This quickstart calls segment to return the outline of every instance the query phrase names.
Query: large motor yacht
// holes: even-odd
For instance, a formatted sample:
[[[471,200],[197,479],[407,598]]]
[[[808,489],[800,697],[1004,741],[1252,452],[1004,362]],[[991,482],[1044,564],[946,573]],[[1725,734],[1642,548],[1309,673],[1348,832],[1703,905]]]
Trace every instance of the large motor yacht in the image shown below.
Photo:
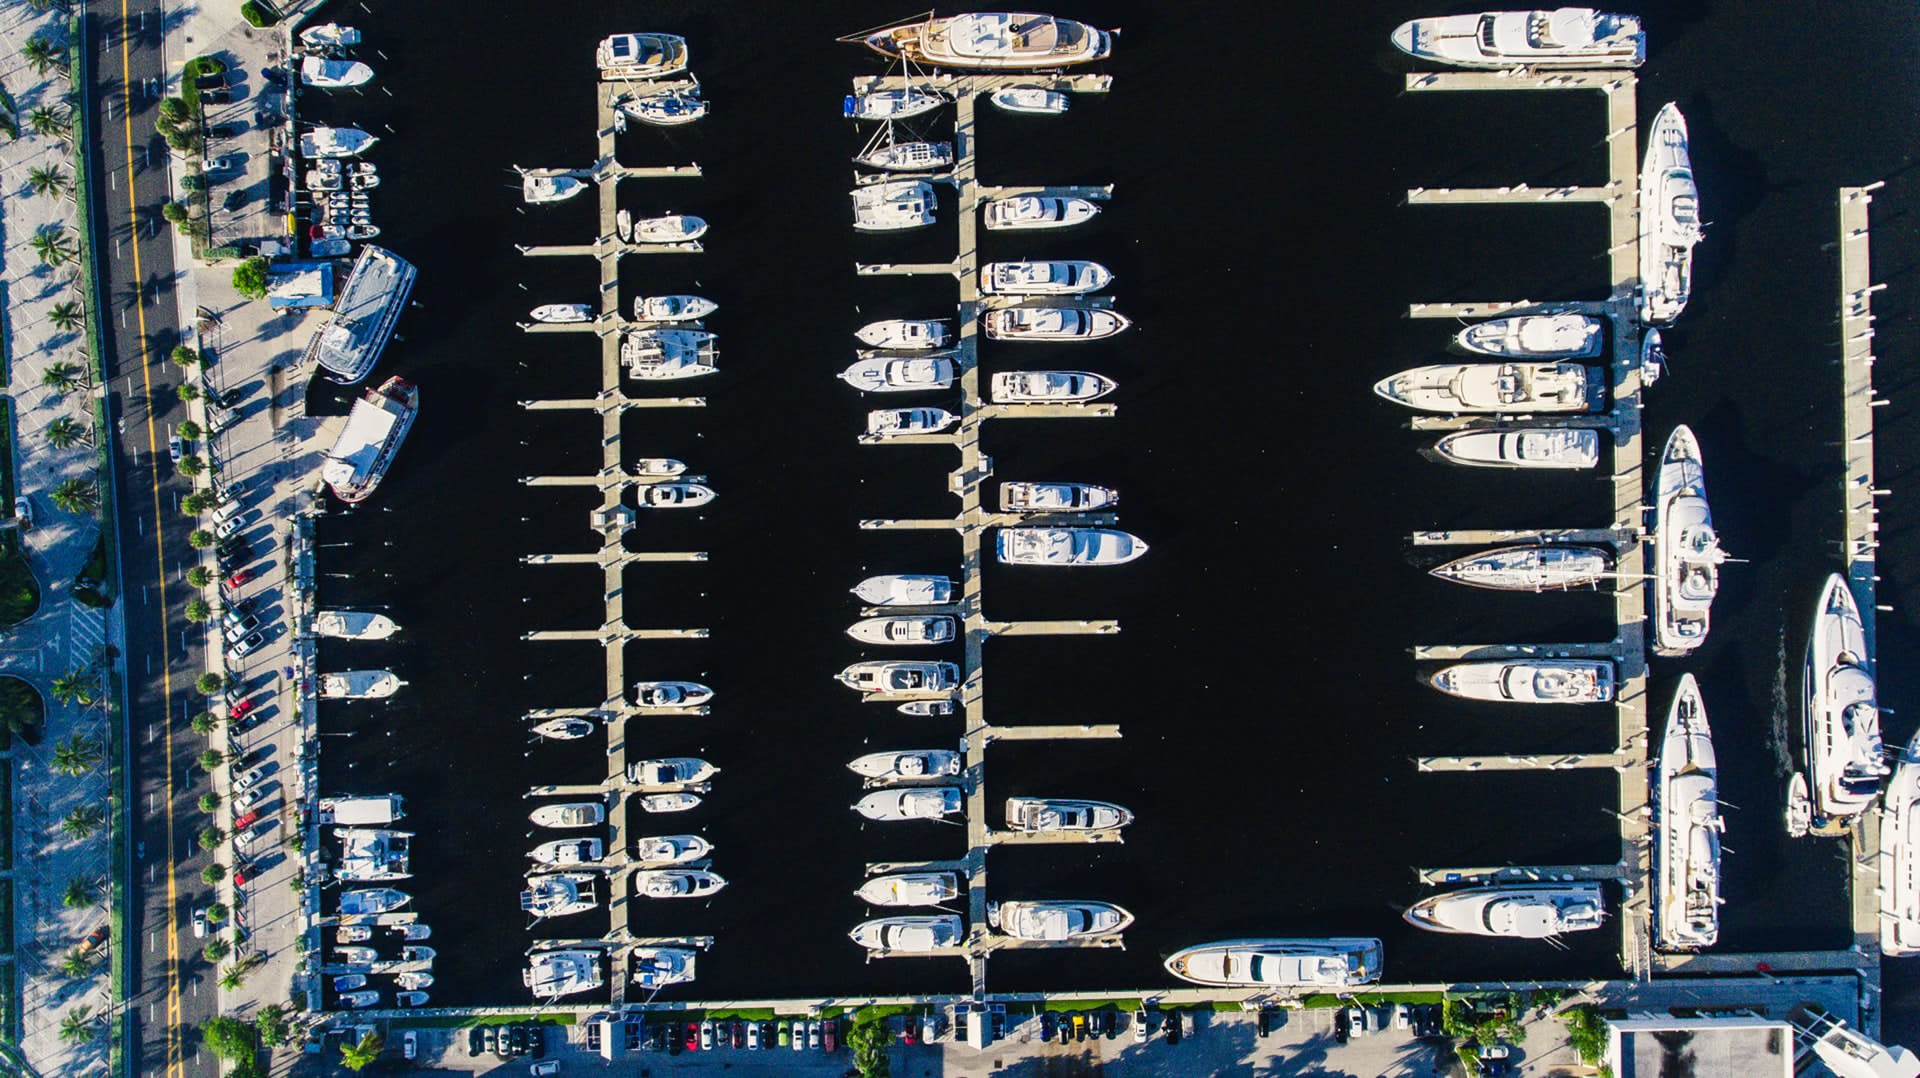
[[[1134,814],[1124,807],[1103,801],[1059,798],[1011,797],[1006,800],[1004,808],[1005,824],[1009,830],[1027,833],[1079,832],[1122,829],[1133,821]]]
[[[595,889],[597,874],[585,872],[563,872],[527,876],[527,889],[520,894],[520,908],[535,918],[543,919],[561,917],[594,910],[599,904]]]
[[[1431,686],[1447,694],[1475,700],[1540,704],[1572,704],[1608,702],[1614,695],[1614,669],[1611,661],[1574,659],[1476,660],[1450,665],[1433,674],[1429,680]]]
[[[540,806],[529,814],[530,821],[537,826],[556,829],[577,829],[597,826],[606,821],[606,810],[601,802],[566,802]]]
[[[999,371],[991,376],[990,397],[994,404],[1073,404],[1090,402],[1110,394],[1117,386],[1113,380],[1093,372],[1054,370]]]
[[[1698,648],[1708,635],[1710,608],[1719,587],[1718,567],[1727,557],[1720,547],[1707,500],[1702,459],[1698,443],[1689,428],[1683,425],[1674,429],[1663,451],[1654,494],[1654,578],[1652,590],[1654,649],[1658,655],[1680,655]]]
[[[891,907],[914,907],[935,906],[955,898],[959,894],[958,877],[955,872],[926,872],[878,876],[867,880],[854,894],[869,905]]]
[[[1685,119],[1673,102],[1662,107],[1651,128],[1640,177],[1641,318],[1647,323],[1670,323],[1683,311],[1690,296],[1693,249],[1704,237],[1697,188],[1691,168]]]
[[[867,35],[864,42],[880,55],[936,67],[999,71],[1058,68],[1105,59],[1112,52],[1112,35],[1081,22],[1035,13],[986,12],[961,14],[943,18],[929,15]]]
[[[1097,308],[1048,307],[1005,307],[987,311],[982,319],[985,335],[992,339],[1015,341],[1073,341],[1096,340],[1116,335],[1130,326],[1130,320],[1115,311]]]
[[[1600,355],[1602,345],[1601,320],[1587,315],[1562,313],[1512,316],[1466,326],[1454,337],[1458,347],[1467,352],[1509,359],[1556,359],[1589,358]]]
[[[661,33],[622,33],[603,39],[596,48],[595,59],[602,79],[615,80],[652,79],[685,71],[688,65],[688,49],[685,39],[677,35]]]
[[[1534,544],[1499,548],[1457,559],[1431,569],[1431,575],[1451,582],[1493,590],[1540,592],[1591,586],[1607,576],[1611,567],[1611,554],[1603,548],[1577,545]]]
[[[1123,908],[1109,902],[1088,900],[1039,900],[990,903],[986,909],[989,923],[1007,935],[1028,941],[1056,941],[1119,934],[1133,922],[1134,916]]]
[[[910,787],[882,789],[866,795],[851,807],[866,819],[884,822],[914,820],[936,820],[962,811],[964,800],[961,790],[956,787]]]
[[[1145,542],[1128,532],[1102,528],[1063,528],[1021,527],[1001,529],[997,535],[996,556],[1002,564],[1040,566],[1107,566],[1125,564],[1142,556],[1149,548]]]
[[[990,231],[1040,230],[1069,227],[1087,222],[1100,212],[1100,206],[1092,200],[1075,196],[1053,196],[1021,195],[985,202],[982,208],[984,226]]]
[[[604,984],[604,976],[600,966],[600,953],[591,950],[562,948],[554,950],[536,952],[529,957],[529,968],[523,971],[523,983],[529,988],[536,999],[549,1000],[594,990]]]
[[[691,982],[696,976],[697,952],[692,949],[641,945],[633,947],[630,952],[632,963],[632,983],[639,988],[656,990],[673,985]]]
[[[864,602],[874,606],[931,606],[944,605],[953,601],[955,594],[954,582],[949,577],[942,575],[910,574],[890,574],[866,578],[850,590]]]
[[[935,221],[937,202],[932,185],[922,180],[908,180],[863,185],[850,192],[853,209],[853,225],[856,230],[870,232],[899,231],[927,226]]]
[[[1644,61],[1645,41],[1638,16],[1598,12],[1592,8],[1565,7],[1551,10],[1502,11],[1420,18],[1401,24],[1390,36],[1396,48],[1419,59],[1466,68],[1580,68],[1635,67]]]
[[[678,834],[659,836],[645,836],[634,840],[632,863],[640,867],[667,867],[699,860],[707,856],[712,850],[712,844],[702,836],[691,834]]]
[[[1879,868],[1881,921],[1881,950],[1889,957],[1920,953],[1920,732],[1916,732],[1896,765],[1884,796],[1880,840],[1881,858]]]
[[[1025,296],[1030,295],[1074,295],[1098,292],[1111,284],[1113,273],[1099,262],[1076,260],[992,262],[980,267],[979,288],[985,294]]]
[[[561,866],[592,863],[601,860],[605,847],[599,838],[581,838],[552,840],[541,844],[530,850],[528,856],[537,863]]]
[[[1565,933],[1598,929],[1606,918],[1601,886],[1597,881],[1561,884],[1524,884],[1475,887],[1429,897],[1409,908],[1403,916],[1412,925],[1432,932],[1528,939],[1549,939]]]
[[[634,894],[641,898],[672,899],[709,897],[727,886],[727,880],[715,873],[704,869],[671,868],[638,871],[632,874]]]
[[[886,646],[911,646],[950,643],[956,639],[957,632],[955,619],[946,615],[898,615],[861,619],[846,629],[848,636],[865,643]]]
[[[1488,413],[1583,412],[1590,409],[1589,389],[1602,383],[1589,377],[1589,369],[1577,363],[1522,362],[1518,363],[1468,363],[1429,365],[1405,370],[1376,383],[1374,392],[1386,399],[1417,410],[1441,413]]]
[[[1183,948],[1166,959],[1165,968],[1176,977],[1195,984],[1224,987],[1306,987],[1336,990],[1374,983],[1380,979],[1383,947],[1379,939],[1363,938],[1293,939],[1237,939]]]
[[[893,781],[951,777],[960,774],[964,763],[963,755],[956,750],[936,749],[889,751],[865,754],[848,763],[848,768],[866,779],[884,781]]]
[[[1693,674],[1686,674],[1677,687],[1663,736],[1655,790],[1654,855],[1655,939],[1665,950],[1693,950],[1712,946],[1717,940],[1719,923],[1721,834],[1724,829],[1717,802],[1717,763],[1706,714]]]
[[[883,393],[918,392],[948,389],[953,385],[957,371],[952,360],[945,357],[876,357],[858,359],[838,376],[859,391]]]
[[[1434,449],[1438,456],[1449,462],[1466,466],[1548,470],[1592,468],[1598,463],[1599,433],[1591,428],[1521,428],[1497,430],[1464,430],[1445,435],[1436,442]]]
[[[1859,609],[1844,577],[1835,573],[1828,581],[1817,604],[1805,660],[1802,711],[1811,802],[1816,825],[1835,822],[1848,823],[1869,808],[1891,770],[1885,761],[1874,677]]]
[[[958,688],[960,677],[959,665],[951,662],[915,661],[864,661],[849,665],[835,677],[842,683],[862,693],[893,694],[945,693]]]
[[[627,768],[627,779],[630,784],[646,790],[667,790],[694,786],[709,781],[720,769],[703,759],[694,757],[665,757],[630,761]]]

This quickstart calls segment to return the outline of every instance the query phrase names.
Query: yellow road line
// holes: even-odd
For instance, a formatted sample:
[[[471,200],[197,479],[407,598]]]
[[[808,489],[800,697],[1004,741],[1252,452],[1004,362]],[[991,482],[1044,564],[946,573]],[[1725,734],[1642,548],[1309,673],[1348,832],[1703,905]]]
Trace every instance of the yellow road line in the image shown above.
[[[155,517],[156,575],[159,588],[160,629],[158,635],[162,652],[163,720],[161,724],[164,733],[166,854],[167,1022],[166,1056],[168,1078],[184,1074],[181,1031],[180,960],[177,915],[178,892],[173,841],[175,823],[173,813],[174,796],[170,642],[168,638],[164,532],[157,463],[154,467],[153,504]],[[121,0],[121,43],[123,87],[126,97],[124,120],[133,275],[143,389],[147,398],[146,429],[151,460],[157,462],[158,446],[154,417],[151,359],[147,347],[147,325],[133,166],[133,84],[130,71],[130,49],[126,27],[129,21],[128,0]]]

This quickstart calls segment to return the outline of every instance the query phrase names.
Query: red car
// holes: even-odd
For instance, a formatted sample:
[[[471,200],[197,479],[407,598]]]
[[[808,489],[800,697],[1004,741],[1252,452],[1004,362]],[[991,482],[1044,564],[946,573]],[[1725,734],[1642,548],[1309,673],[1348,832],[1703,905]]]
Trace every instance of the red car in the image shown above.
[[[259,705],[259,698],[249,698],[242,700],[230,708],[228,714],[229,720],[238,720],[254,710]]]
[[[234,821],[233,831],[237,834],[246,830],[261,819],[261,814],[257,809],[249,811]]]
[[[685,1024],[685,1041],[684,1046],[686,1051],[695,1052],[699,1051],[699,1027],[697,1023],[689,1022]]]
[[[223,581],[222,587],[230,591],[235,590],[254,579],[256,573],[251,569],[242,569],[237,572],[226,577]]]

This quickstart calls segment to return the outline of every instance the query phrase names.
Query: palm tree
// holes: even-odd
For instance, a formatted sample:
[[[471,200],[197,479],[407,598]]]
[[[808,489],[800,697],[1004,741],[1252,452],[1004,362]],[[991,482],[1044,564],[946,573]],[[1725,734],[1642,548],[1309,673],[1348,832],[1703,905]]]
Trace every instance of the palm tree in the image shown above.
[[[81,381],[81,368],[72,362],[58,361],[47,365],[41,377],[41,384],[57,394],[63,394],[77,388]]]
[[[63,703],[84,707],[94,703],[97,682],[92,672],[81,666],[53,679],[50,689],[55,698]]]
[[[99,742],[79,734],[74,734],[56,744],[50,766],[58,773],[71,777],[76,777],[88,773],[98,766],[103,758],[103,749]]]
[[[67,836],[80,840],[84,840],[92,836],[106,821],[106,811],[97,805],[83,805],[75,808],[61,821],[60,828]]]
[[[60,63],[60,55],[53,45],[44,38],[36,36],[30,39],[20,50],[21,57],[35,70],[36,74],[44,75]]]
[[[70,416],[62,416],[57,418],[48,425],[45,432],[48,442],[56,449],[68,449],[79,443],[87,432],[86,427]]]
[[[59,1036],[64,1043],[84,1043],[92,1041],[97,1034],[98,1026],[92,1019],[91,1006],[81,1005],[69,1009],[61,1020]]]
[[[81,954],[77,949],[67,953],[60,965],[61,972],[71,979],[77,980],[88,975],[93,970],[93,962],[88,956]]]
[[[63,906],[70,909],[84,908],[94,903],[97,890],[95,881],[82,877],[74,877],[69,882],[62,896]]]
[[[376,1032],[368,1032],[357,1043],[347,1044],[343,1043],[341,1047],[343,1065],[348,1069],[357,1072],[370,1065],[378,1059],[384,1048],[384,1039]]]
[[[58,196],[65,193],[69,185],[68,177],[58,165],[43,167],[34,167],[29,169],[28,180],[30,188],[37,194]]]
[[[66,234],[65,226],[59,222],[42,227],[33,236],[29,243],[42,263],[54,267],[62,265],[76,257],[77,252],[71,239]],[[35,114],[46,110],[40,109]]]
[[[59,330],[70,332],[80,328],[84,320],[84,310],[77,301],[63,301],[52,306],[49,310],[48,319]]]
[[[92,481],[79,478],[70,478],[55,487],[49,496],[54,505],[64,511],[80,515],[90,515],[98,510],[101,501],[97,485]]]
[[[27,114],[28,128],[36,134],[65,141],[70,129],[70,122],[67,114],[50,106],[43,105],[33,109]]]

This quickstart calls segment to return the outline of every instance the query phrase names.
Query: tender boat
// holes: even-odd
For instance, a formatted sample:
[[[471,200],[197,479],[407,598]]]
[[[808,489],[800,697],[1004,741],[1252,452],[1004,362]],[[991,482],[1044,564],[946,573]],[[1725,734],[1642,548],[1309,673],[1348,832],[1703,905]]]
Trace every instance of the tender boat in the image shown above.
[[[1693,249],[1704,237],[1697,188],[1691,168],[1685,119],[1673,102],[1661,108],[1651,129],[1640,176],[1641,319],[1648,323],[1670,323],[1682,313],[1690,296]]]
[[[875,321],[862,327],[855,334],[858,339],[872,348],[898,350],[931,350],[941,348],[949,342],[950,334],[944,322],[937,320],[896,320]]]
[[[1600,929],[1606,917],[1601,885],[1595,881],[1562,884],[1526,884],[1474,887],[1433,896],[1411,906],[1403,916],[1413,926],[1432,932],[1526,939],[1551,939],[1570,932]]]
[[[1111,55],[1112,35],[1085,23],[1034,13],[987,12],[960,14],[944,18],[929,15],[871,33],[864,38],[868,47],[884,56],[927,66],[996,71],[1057,68],[1101,60]]]
[[[900,694],[950,692],[958,687],[960,676],[959,666],[951,662],[917,661],[864,661],[849,665],[835,677],[845,685],[863,693]]]
[[[1809,833],[1812,823],[1812,805],[1804,774],[1796,772],[1790,777],[1786,797],[1786,806],[1783,814],[1786,831],[1790,837],[1799,838]]]
[[[699,320],[715,312],[718,307],[717,303],[697,295],[636,296],[633,308],[634,320],[645,322],[675,322]]]
[[[1430,570],[1431,575],[1451,582],[1493,590],[1537,592],[1589,587],[1608,576],[1612,562],[1611,553],[1604,548],[1576,545],[1534,544],[1499,548],[1453,560]]]
[[[548,1000],[594,990],[603,984],[604,978],[599,965],[600,954],[594,951],[579,949],[558,949],[536,952],[529,957],[529,968],[523,972],[523,982],[537,999]]]
[[[985,334],[992,339],[1015,341],[1063,341],[1096,340],[1112,336],[1128,328],[1130,321],[1115,311],[1100,309],[1036,307],[1010,307],[988,311],[982,318]]]
[[[429,1000],[429,994],[423,991],[411,990],[395,992],[395,1000],[397,1005],[404,1008],[420,1007],[425,1005]]]
[[[528,856],[533,860],[542,864],[567,865],[592,863],[601,860],[604,848],[600,839],[595,838],[553,840],[540,844],[530,851]]]
[[[604,38],[596,48],[595,59],[602,79],[652,79],[684,71],[688,65],[688,49],[685,39],[677,35],[658,33],[623,33]]]
[[[1721,835],[1725,828],[1717,803],[1717,764],[1708,721],[1694,677],[1689,672],[1679,683],[1667,718],[1659,760],[1655,791],[1653,891],[1655,902],[1655,941],[1662,950],[1695,950],[1712,946],[1717,941],[1719,924]]]
[[[712,851],[712,844],[702,836],[690,834],[641,837],[635,840],[633,862],[641,867],[665,867],[684,864],[704,858]]]
[[[691,757],[666,757],[632,761],[627,766],[627,782],[643,789],[654,790],[669,790],[680,787],[692,787],[707,782],[720,770],[705,759]]]
[[[599,904],[594,885],[598,877],[594,873],[578,872],[565,872],[527,876],[528,888],[520,894],[520,908],[535,918],[542,919],[573,915],[596,909]]]
[[[957,375],[952,360],[944,357],[915,357],[881,358],[859,359],[838,376],[844,381],[862,392],[913,392],[949,389]]]
[[[639,871],[632,874],[633,888],[636,897],[662,899],[708,897],[724,888],[728,881],[717,874],[703,869],[675,868]]]
[[[300,137],[300,152],[304,158],[341,158],[354,157],[369,150],[378,142],[378,138],[359,128],[315,127]]]
[[[347,48],[362,43],[362,33],[356,28],[329,22],[306,28],[299,35],[302,46],[312,49],[332,51]]]
[[[1101,211],[1093,200],[1077,197],[1023,195],[988,201],[983,206],[983,221],[988,231],[1053,229],[1074,226],[1090,220]]]
[[[543,805],[534,809],[529,815],[530,821],[537,826],[555,829],[578,829],[598,826],[606,821],[606,807],[600,802],[582,801]]]
[[[363,989],[338,995],[338,1002],[350,1008],[356,1009],[369,1007],[378,1002],[379,994],[376,990]]]
[[[548,304],[534,308],[531,313],[532,320],[541,323],[575,323],[591,321],[595,318],[594,308],[590,304],[579,303],[577,304]]]
[[[701,804],[702,800],[699,795],[688,792],[667,793],[646,795],[638,798],[637,802],[644,811],[651,813],[674,813],[691,810]]]
[[[880,876],[867,880],[854,894],[869,905],[889,907],[914,907],[935,906],[955,898],[959,893],[957,874],[952,872],[929,872]]]
[[[656,126],[676,126],[688,124],[705,118],[711,106],[695,92],[670,90],[635,98],[623,99],[619,106],[620,112],[640,122]]]
[[[631,472],[637,477],[672,477],[684,474],[688,468],[684,462],[671,458],[637,458]]]
[[[342,89],[362,86],[371,81],[374,75],[373,69],[363,62],[324,58],[319,56],[309,55],[301,59],[300,70],[301,81],[304,85],[325,89]]]
[[[1023,482],[1005,482],[999,487],[1002,512],[1027,513],[1057,513],[1097,511],[1117,504],[1118,493],[1110,488],[1081,483]]]
[[[367,499],[382,481],[410,430],[419,410],[419,389],[411,383],[395,375],[376,388],[368,388],[353,405],[347,421],[322,465],[321,476],[338,499],[350,505]]]
[[[1656,655],[1680,655],[1694,650],[1704,642],[1710,627],[1710,609],[1719,586],[1718,567],[1726,558],[1714,528],[1706,495],[1702,457],[1692,430],[1682,424],[1672,432],[1663,451],[1654,494],[1653,547],[1653,644]]]
[[[1107,287],[1113,279],[1111,271],[1098,262],[1078,260],[991,262],[981,268],[979,276],[980,289],[983,293],[1002,295],[1077,295],[1097,292]]]
[[[953,97],[941,91],[918,86],[912,87],[871,91],[866,93],[846,95],[843,99],[843,117],[867,121],[892,121],[906,119],[930,112],[950,102]]]
[[[958,422],[959,417],[943,409],[929,407],[873,410],[868,415],[867,436],[881,439],[908,435],[941,433]]]
[[[686,708],[707,704],[714,695],[713,690],[702,684],[685,681],[643,681],[635,684],[636,705],[643,708]]]
[[[537,737],[558,740],[575,740],[585,738],[594,732],[596,724],[589,719],[574,717],[554,719],[539,723],[531,727],[531,733]]]
[[[1434,446],[1435,452],[1449,462],[1468,466],[1531,469],[1587,469],[1597,465],[1599,450],[1599,433],[1592,429],[1548,428],[1458,431],[1442,437]]]
[[[375,948],[368,946],[340,946],[335,948],[336,953],[341,962],[353,966],[366,966],[379,960],[378,952]]]
[[[666,482],[639,486],[635,500],[640,509],[685,509],[703,506],[711,502],[716,496],[712,488],[704,484],[688,482]]]
[[[846,630],[848,635],[862,642],[879,645],[911,646],[949,643],[956,639],[956,623],[952,617],[945,615],[904,615],[868,618],[857,621]]]
[[[996,404],[1085,403],[1098,399],[1112,392],[1117,386],[1113,380],[1092,372],[1048,370],[996,372],[990,380],[990,399]]]
[[[1875,683],[1861,615],[1845,578],[1836,573],[1829,578],[1817,604],[1804,664],[1802,709],[1811,801],[1815,825],[1848,824],[1870,807],[1891,770],[1885,761]]]
[[[523,201],[529,204],[548,204],[566,201],[585,192],[588,186],[587,181],[578,176],[564,173],[553,174],[528,171],[522,173],[522,191]]]
[[[1513,316],[1470,325],[1459,331],[1455,338],[1458,347],[1467,352],[1509,359],[1556,359],[1589,358],[1600,355],[1603,343],[1601,319],[1579,314],[1562,313]]]
[[[634,946],[630,952],[632,963],[632,983],[641,988],[656,990],[673,985],[691,982],[696,976],[697,951],[686,948],[647,946]]]
[[[716,334],[690,329],[644,329],[626,334],[621,341],[621,359],[631,377],[641,380],[673,380],[704,376],[717,372]]]
[[[1383,944],[1376,938],[1289,939],[1238,939],[1198,945],[1181,950],[1166,958],[1165,967],[1172,975],[1191,983],[1222,987],[1305,987],[1336,990],[1378,982],[1382,972]]]
[[[896,711],[905,715],[920,717],[932,717],[952,714],[954,710],[954,703],[950,698],[935,700],[917,700],[900,703],[896,707]]]
[[[927,749],[871,753],[858,757],[847,765],[850,770],[868,779],[888,781],[951,777],[959,775],[964,765],[963,755],[956,750]]]
[[[1101,801],[1079,799],[1011,797],[1005,803],[1004,811],[1006,827],[1010,830],[1027,833],[1077,832],[1120,829],[1128,825],[1135,819],[1130,811],[1118,805]]]
[[[339,911],[344,915],[377,914],[395,911],[409,904],[412,898],[407,893],[391,888],[345,890],[340,894]]]
[[[1087,900],[1040,900],[989,903],[987,909],[988,923],[1012,938],[1034,941],[1056,941],[1119,934],[1134,921],[1133,915],[1123,908],[1108,902]]]
[[[958,787],[943,786],[939,787],[910,787],[882,789],[866,795],[851,807],[866,819],[877,821],[932,820],[942,818],[962,811],[965,798]]]
[[[1024,527],[1001,529],[998,534],[996,552],[1000,563],[1012,565],[1050,566],[1104,566],[1125,564],[1138,558],[1149,550],[1148,544],[1128,532],[1101,528],[1051,528]]]
[[[1572,363],[1464,363],[1422,366],[1403,371],[1378,382],[1373,389],[1381,397],[1420,411],[1447,413],[1495,413],[1582,412],[1590,410],[1588,367]],[[1596,388],[1603,383],[1596,377],[1591,384]]]
[[[1392,34],[1392,41],[1399,50],[1420,59],[1459,67],[1478,68],[1580,68],[1637,67],[1644,61],[1645,41],[1638,16],[1597,12],[1592,8],[1565,7],[1551,10],[1501,11],[1422,18],[1403,23]]]
[[[636,220],[633,224],[632,241],[637,244],[678,244],[693,241],[705,235],[709,226],[702,218],[689,215],[671,214],[662,216]]]
[[[865,185],[852,190],[853,225],[856,230],[873,232],[906,230],[931,225],[936,219],[937,200],[931,184],[920,180],[907,180]]]
[[[965,935],[961,918],[956,914],[926,916],[898,916],[869,920],[855,927],[849,934],[854,941],[870,951],[882,955],[903,955],[928,954],[958,947]]]
[[[944,605],[953,601],[955,594],[954,582],[945,575],[903,574],[891,574],[869,577],[850,590],[865,603],[875,606],[929,606]]]
[[[1428,681],[1437,691],[1473,700],[1538,704],[1575,704],[1607,702],[1613,698],[1614,670],[1611,661],[1574,659],[1525,659],[1464,662],[1448,666],[1433,674]]]
[[[348,974],[335,976],[331,979],[332,987],[336,993],[342,993],[363,987],[367,984],[367,977],[363,974]]]
[[[902,172],[935,170],[950,167],[955,161],[953,143],[913,141],[875,147],[853,159],[854,163],[876,170]]]
[[[1030,87],[1021,86],[1003,88],[990,95],[990,102],[998,108],[1011,113],[1046,115],[1060,115],[1068,111],[1071,102],[1068,94],[1043,87]]]
[[[1898,760],[1886,790],[1881,819],[1879,881],[1881,916],[1881,950],[1889,957],[1920,953],[1920,733],[1916,733]]]

